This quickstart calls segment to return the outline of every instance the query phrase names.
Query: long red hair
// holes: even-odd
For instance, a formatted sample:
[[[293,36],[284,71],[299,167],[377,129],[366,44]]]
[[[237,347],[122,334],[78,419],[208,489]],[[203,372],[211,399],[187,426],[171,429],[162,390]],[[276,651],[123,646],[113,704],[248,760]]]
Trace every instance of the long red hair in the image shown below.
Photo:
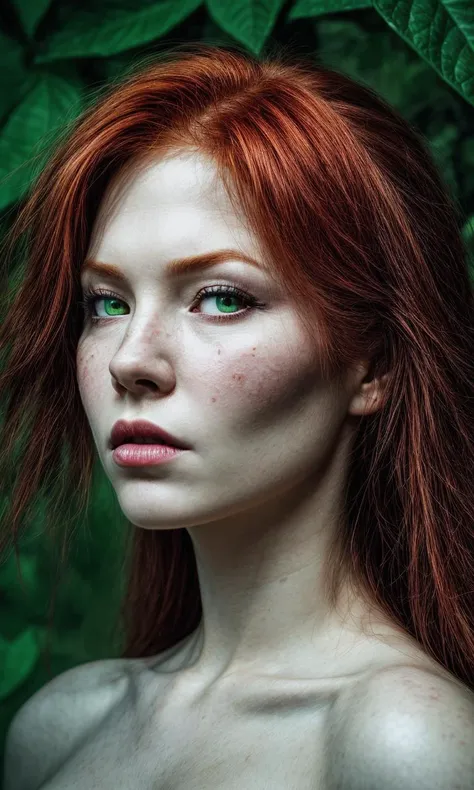
[[[258,59],[236,48],[193,44],[169,49],[102,91],[60,140],[21,207],[4,246],[5,283],[16,247],[26,250],[23,278],[10,289],[0,334],[0,349],[5,356],[0,381],[6,416],[0,436],[0,478],[13,494],[2,516],[0,551],[13,542],[18,562],[17,540],[37,495],[47,492],[47,530],[63,536],[63,562],[72,524],[88,504],[96,448],[78,391],[75,364],[77,343],[82,330],[80,267],[87,250],[94,218],[108,182],[132,158],[192,148],[212,156],[236,206],[242,206],[324,362],[326,376],[338,375],[355,360],[371,358],[374,377],[390,372],[382,409],[361,419],[356,430],[340,529],[335,537],[327,570],[328,591],[335,606],[342,579],[347,579],[399,629],[415,638],[427,653],[474,691],[474,549],[472,487],[474,464],[474,298],[460,226],[461,212],[446,188],[420,134],[373,91],[304,57],[276,53]],[[119,609],[125,638],[123,658],[153,655],[183,639],[197,627],[203,613],[192,543],[186,529],[155,531],[130,527],[130,541],[121,570],[128,583]]]

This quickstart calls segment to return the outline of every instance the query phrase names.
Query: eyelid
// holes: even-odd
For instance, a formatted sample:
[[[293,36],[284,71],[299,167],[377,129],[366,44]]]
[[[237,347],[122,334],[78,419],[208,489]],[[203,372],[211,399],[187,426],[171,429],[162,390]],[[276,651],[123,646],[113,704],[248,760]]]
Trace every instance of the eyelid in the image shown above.
[[[164,293],[171,293],[176,290],[193,289],[200,287],[216,285],[233,285],[244,290],[256,290],[265,286],[258,282],[252,283],[251,276],[237,273],[230,273],[226,275],[217,275],[212,276],[211,272],[197,271],[194,276],[187,279],[181,279],[179,278],[175,281],[165,283],[163,290]],[[127,282],[117,281],[115,277],[104,276],[92,271],[85,275],[80,284],[82,289],[92,288],[113,288],[126,293],[132,293],[132,289]]]

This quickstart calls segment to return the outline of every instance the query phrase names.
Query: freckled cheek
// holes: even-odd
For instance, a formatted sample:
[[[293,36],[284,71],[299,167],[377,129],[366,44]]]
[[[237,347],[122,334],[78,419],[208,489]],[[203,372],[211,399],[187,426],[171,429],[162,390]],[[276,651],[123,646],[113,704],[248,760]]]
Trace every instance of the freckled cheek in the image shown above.
[[[85,407],[98,398],[102,383],[101,373],[98,364],[96,365],[93,353],[86,353],[78,351],[76,357],[76,376],[80,395]]]
[[[207,371],[202,371],[200,380],[210,393],[209,400],[218,407],[223,405],[238,411],[250,409],[253,413],[265,412],[269,407],[286,397],[287,381],[291,381],[294,374],[291,369],[294,364],[289,356],[276,355],[265,352],[259,354],[257,348],[234,357],[221,355],[219,365],[209,366]]]

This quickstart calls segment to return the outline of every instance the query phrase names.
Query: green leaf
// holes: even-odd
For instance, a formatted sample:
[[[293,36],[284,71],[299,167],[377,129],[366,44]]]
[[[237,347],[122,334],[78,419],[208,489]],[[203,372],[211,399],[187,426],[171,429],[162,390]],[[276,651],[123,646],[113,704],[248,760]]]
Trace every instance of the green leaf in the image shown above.
[[[136,0],[115,0],[115,2],[97,6],[96,11],[83,8],[70,10],[60,29],[52,33],[43,45],[43,51],[36,56],[35,63],[42,63],[66,58],[100,56],[106,57],[149,42],[162,36],[186,18],[201,5],[202,0],[180,0],[142,1],[137,5]]]
[[[468,42],[469,46],[474,50],[474,7],[471,0],[443,0],[442,4],[446,9],[447,14],[453,19],[456,25],[463,34]]]
[[[279,12],[285,0],[238,0],[238,2],[222,2],[222,0],[205,0],[210,15],[223,29],[257,55],[261,52],[262,47],[272,30]]]
[[[50,6],[51,0],[11,0],[15,8],[23,29],[27,34],[29,38],[33,37],[36,29],[40,21]]]
[[[0,31],[0,120],[2,120],[31,86],[31,75],[24,63],[24,51],[21,45],[16,41],[10,38]]]
[[[32,181],[44,164],[42,144],[50,142],[54,133],[59,131],[64,124],[75,117],[80,110],[82,102],[81,92],[76,82],[69,77],[67,79],[51,73],[40,73],[35,85],[21,102],[11,113],[1,132],[0,143],[0,210],[22,197],[29,187]]]
[[[330,0],[297,0],[287,16],[288,20],[307,17],[315,17],[340,11],[347,11],[373,7],[391,28],[408,44],[453,88],[470,103],[474,106],[474,25],[473,0],[367,0]]]
[[[287,17],[288,20],[325,15],[330,13],[343,12],[354,10],[369,8],[373,6],[372,0],[296,0],[295,4],[291,9]]]
[[[424,60],[395,33],[373,9],[366,12],[366,22],[370,21],[370,31],[357,21],[344,16],[325,17],[314,21],[318,43],[318,59],[324,66],[338,70],[374,90],[398,109],[407,120],[417,123],[418,117],[421,113],[442,123],[446,113],[451,114],[460,99]],[[433,104],[437,109],[437,114],[432,113]],[[377,47],[372,46],[375,37]]]
[[[474,106],[474,20],[472,0],[374,0],[373,6],[391,28],[434,68],[441,77],[465,99]]]

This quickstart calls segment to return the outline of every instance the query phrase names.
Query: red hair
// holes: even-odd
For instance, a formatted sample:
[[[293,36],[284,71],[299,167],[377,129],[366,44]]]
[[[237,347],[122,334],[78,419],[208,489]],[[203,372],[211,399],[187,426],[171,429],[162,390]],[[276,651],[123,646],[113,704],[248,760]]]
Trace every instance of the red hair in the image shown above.
[[[0,350],[10,352],[0,376],[0,392],[9,399],[0,442],[0,476],[13,490],[8,512],[3,512],[0,551],[13,539],[18,561],[17,535],[37,494],[47,493],[47,530],[63,530],[63,556],[71,531],[63,528],[80,516],[89,499],[95,451],[94,440],[78,392],[75,363],[77,343],[82,330],[80,268],[87,251],[94,218],[108,182],[134,158],[193,148],[212,157],[236,207],[241,205],[313,341],[327,376],[339,375],[356,360],[371,359],[373,377],[389,373],[382,409],[358,421],[350,462],[343,515],[327,568],[327,589],[335,606],[343,578],[348,579],[403,632],[409,634],[441,665],[474,691],[474,544],[472,506],[474,399],[474,296],[455,202],[446,189],[421,136],[371,89],[307,59],[277,53],[259,60],[237,48],[197,44],[167,50],[105,90],[67,131],[33,185],[7,238],[7,258],[22,239],[28,242],[24,280],[13,288],[0,334]],[[193,548],[186,529],[155,531],[131,527],[132,550],[125,555],[127,586],[120,608],[126,638],[122,657],[145,657],[172,646],[196,629],[203,614]]]

